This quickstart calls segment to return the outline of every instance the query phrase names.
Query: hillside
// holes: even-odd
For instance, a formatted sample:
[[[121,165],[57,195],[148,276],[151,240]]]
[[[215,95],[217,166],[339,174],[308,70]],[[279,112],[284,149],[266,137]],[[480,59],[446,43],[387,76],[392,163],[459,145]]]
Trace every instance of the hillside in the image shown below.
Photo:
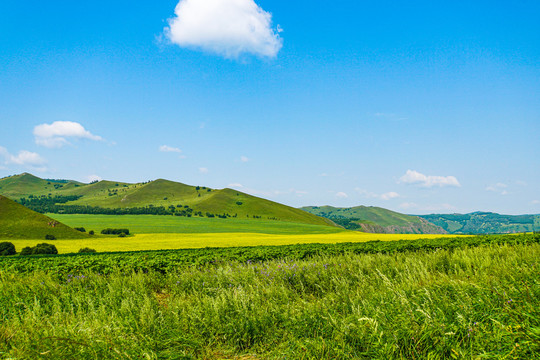
[[[53,235],[58,239],[68,239],[87,238],[86,234],[82,233],[46,216],[33,211],[1,195],[0,196],[0,239],[45,239],[45,235]]]
[[[443,228],[448,232],[454,234],[470,234],[511,233],[540,231],[540,215],[505,215],[489,212],[474,212],[467,214],[442,214],[420,215],[420,217]]]
[[[356,230],[373,233],[402,233],[425,234],[443,234],[447,232],[440,227],[432,224],[426,220],[416,216],[412,216],[399,213],[382,208],[361,206],[349,208],[338,208],[330,206],[311,206],[300,208],[303,210],[310,213],[327,218],[347,229]]]
[[[144,183],[132,184],[105,180],[89,184],[85,184],[68,180],[47,180],[25,173],[0,180],[0,193],[39,212],[102,214],[110,213],[102,209],[114,209],[113,214],[168,214],[182,216],[217,217],[229,218],[275,220],[309,224],[335,226],[332,221],[301,210],[231,189],[213,189],[202,186],[192,186],[168,180],[160,179]]]

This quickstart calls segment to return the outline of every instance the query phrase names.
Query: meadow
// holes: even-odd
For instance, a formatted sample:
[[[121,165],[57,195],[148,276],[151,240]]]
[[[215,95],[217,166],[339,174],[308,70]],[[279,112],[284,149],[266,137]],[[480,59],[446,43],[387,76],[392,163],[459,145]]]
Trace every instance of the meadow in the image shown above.
[[[0,357],[15,359],[366,359],[536,359],[540,353],[540,237],[532,235],[460,238],[425,241],[419,240],[328,245],[305,245],[251,248],[197,249],[182,251],[28,257],[13,256],[0,261]],[[159,263],[187,253],[189,260],[160,270]],[[105,274],[87,265],[96,259],[111,260]],[[62,268],[58,264],[72,262],[88,263],[76,269]],[[208,258],[198,264],[193,261],[207,254]],[[7,266],[19,263],[27,265],[17,269]],[[157,267],[141,268],[153,261]],[[25,267],[41,263],[42,269]],[[124,266],[132,256],[131,266]]]

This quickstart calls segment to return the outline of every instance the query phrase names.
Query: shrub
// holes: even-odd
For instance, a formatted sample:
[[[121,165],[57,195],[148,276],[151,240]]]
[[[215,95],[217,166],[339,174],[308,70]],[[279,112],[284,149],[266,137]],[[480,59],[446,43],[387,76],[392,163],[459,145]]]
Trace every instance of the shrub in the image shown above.
[[[58,254],[58,251],[55,245],[44,243],[43,243],[36,245],[32,250],[32,254]]]
[[[126,237],[126,234],[122,232],[122,233],[119,234],[119,237]]]
[[[47,240],[56,240],[56,237],[54,235],[48,234],[45,236],[46,241]]]
[[[38,244],[34,247],[26,247],[22,249],[20,255],[26,255],[45,254],[58,254],[58,251],[55,245],[50,244],[46,243],[40,243],[42,244]]]
[[[91,248],[86,247],[84,248],[79,249],[78,253],[95,253],[98,252],[94,249],[91,249]]]
[[[89,235],[94,235],[95,234],[94,230],[90,230],[89,233]]]
[[[103,229],[101,232],[101,234],[107,234],[118,235],[122,233],[126,234],[124,235],[129,235],[129,230],[127,229],[118,229],[106,228],[108,229]]]
[[[75,227],[74,229],[81,232],[86,232],[85,228],[83,227]]]
[[[4,242],[0,243],[0,256],[2,256],[15,255],[16,253],[15,246],[10,242]]]
[[[20,255],[32,255],[33,253],[33,248],[31,247],[25,247],[21,250]]]
[[[239,205],[239,206],[243,204],[241,201],[237,201],[236,204]]]

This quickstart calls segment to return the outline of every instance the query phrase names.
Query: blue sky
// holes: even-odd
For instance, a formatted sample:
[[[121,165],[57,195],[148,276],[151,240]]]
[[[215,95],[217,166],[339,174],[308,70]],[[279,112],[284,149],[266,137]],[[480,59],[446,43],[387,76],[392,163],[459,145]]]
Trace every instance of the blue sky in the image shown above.
[[[315,2],[311,1],[193,0],[148,2],[98,1],[87,2],[53,1],[1,2],[0,15],[0,177],[27,171],[44,178],[66,178],[87,181],[98,178],[134,182],[161,178],[217,188],[231,187],[290,205],[379,206],[410,214],[465,212],[480,210],[514,214],[540,212],[540,3],[536,1],[447,1],[369,2],[359,1]]]

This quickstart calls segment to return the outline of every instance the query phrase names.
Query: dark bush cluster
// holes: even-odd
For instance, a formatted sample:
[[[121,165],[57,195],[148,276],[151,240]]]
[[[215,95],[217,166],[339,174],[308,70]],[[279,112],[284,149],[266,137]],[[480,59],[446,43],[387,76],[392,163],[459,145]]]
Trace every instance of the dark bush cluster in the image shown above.
[[[112,235],[121,235],[119,234],[129,235],[129,230],[127,229],[120,229],[106,228],[108,229],[103,229],[101,232],[101,234]]]
[[[16,253],[15,246],[10,242],[4,242],[0,243],[0,256],[2,256],[15,255]]]
[[[26,247],[22,249],[20,255],[31,255],[50,254],[58,254],[58,251],[55,245],[50,244],[46,243],[40,243],[42,244],[38,244],[34,247]]]
[[[56,237],[54,235],[50,234],[46,234],[45,237],[46,240],[56,240]]]
[[[86,232],[86,229],[83,227],[75,227],[74,229],[81,232]]]
[[[98,252],[96,250],[91,248],[86,247],[84,248],[79,249],[78,253],[94,253]]]

